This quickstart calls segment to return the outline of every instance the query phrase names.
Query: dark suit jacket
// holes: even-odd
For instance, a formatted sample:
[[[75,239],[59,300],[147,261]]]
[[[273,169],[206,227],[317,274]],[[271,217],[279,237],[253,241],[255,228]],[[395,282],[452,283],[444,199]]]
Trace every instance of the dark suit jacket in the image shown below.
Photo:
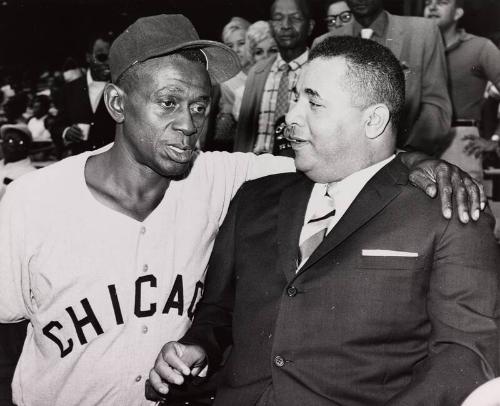
[[[72,153],[78,153],[87,150],[94,150],[114,141],[115,131],[115,122],[109,114],[104,103],[102,96],[95,113],[92,110],[89,97],[86,77],[85,75],[77,79],[68,83],[63,87],[60,101],[58,122],[56,127],[58,136],[62,136],[63,129],[77,123],[89,123],[90,127],[88,140],[86,142],[71,144]]]
[[[384,45],[390,49],[402,64],[405,73],[406,99],[402,128],[398,136],[398,147],[411,147],[432,154],[439,150],[443,143],[447,140],[446,136],[450,128],[452,113],[452,108],[447,87],[448,80],[444,47],[439,29],[433,21],[420,17],[397,16],[387,13],[388,21]],[[352,25],[338,30],[335,35],[353,35]],[[313,47],[323,39],[332,34],[328,33],[315,39]]]
[[[477,222],[464,226],[455,218],[449,221],[442,217],[439,202],[408,184],[408,169],[396,158],[370,180],[338,223],[297,274],[296,269],[299,236],[313,183],[301,174],[274,175],[245,184],[235,198],[216,240],[207,275],[204,295],[190,329],[181,342],[200,345],[208,352],[209,366],[217,365],[227,332],[232,333],[233,349],[223,371],[223,381],[216,397],[216,405],[253,406],[269,384],[273,385],[277,406],[360,406],[395,405],[456,406],[477,386],[497,373],[498,341],[497,329],[500,255],[491,230],[493,218],[485,212]],[[393,250],[418,253],[418,257],[364,256],[361,250]]]
[[[266,81],[272,66],[276,59],[276,55],[258,63],[250,69],[245,84],[245,88],[240,109],[236,134],[234,145],[234,151],[241,152],[253,152],[253,148],[257,138],[259,123],[259,114]]]

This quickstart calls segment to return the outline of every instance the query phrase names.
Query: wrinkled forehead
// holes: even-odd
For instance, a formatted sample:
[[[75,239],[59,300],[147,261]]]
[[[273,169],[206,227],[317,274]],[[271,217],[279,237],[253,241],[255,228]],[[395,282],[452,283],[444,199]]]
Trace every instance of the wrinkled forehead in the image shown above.
[[[195,94],[200,97],[210,94],[211,85],[210,78],[205,66],[199,62],[189,60],[178,54],[174,54],[151,59],[141,63],[138,69],[140,78],[139,82],[139,86],[143,85],[148,87],[150,91],[155,91],[166,87],[169,88],[174,87],[186,94]]]

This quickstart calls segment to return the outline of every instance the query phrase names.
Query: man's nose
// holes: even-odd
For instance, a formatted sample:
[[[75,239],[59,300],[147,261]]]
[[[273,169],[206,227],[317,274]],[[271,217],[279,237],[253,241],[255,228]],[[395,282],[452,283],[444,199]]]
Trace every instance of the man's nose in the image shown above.
[[[173,125],[174,130],[181,132],[185,136],[191,136],[197,133],[197,129],[194,123],[193,118],[188,108],[174,121],[174,127]]]
[[[291,28],[291,20],[289,16],[284,16],[282,24],[282,28],[285,29]]]

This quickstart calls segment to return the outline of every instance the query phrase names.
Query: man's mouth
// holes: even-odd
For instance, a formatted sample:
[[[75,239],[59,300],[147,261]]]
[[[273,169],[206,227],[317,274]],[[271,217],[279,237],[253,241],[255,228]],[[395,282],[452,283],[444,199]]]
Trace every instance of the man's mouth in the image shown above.
[[[437,14],[428,14],[427,18],[439,18],[441,17]]]
[[[300,138],[294,137],[290,137],[286,139],[290,142],[290,143],[293,149],[298,149],[302,147],[304,145],[308,143],[308,141]]]
[[[166,145],[166,152],[170,159],[178,163],[187,163],[191,161],[193,153],[193,150],[190,146],[174,144],[175,145]]]

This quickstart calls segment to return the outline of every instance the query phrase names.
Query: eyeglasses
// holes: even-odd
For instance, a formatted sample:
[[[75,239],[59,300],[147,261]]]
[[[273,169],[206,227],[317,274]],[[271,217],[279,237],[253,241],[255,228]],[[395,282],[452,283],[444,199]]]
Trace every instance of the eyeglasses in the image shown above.
[[[334,26],[336,23],[338,18],[342,23],[348,23],[352,18],[352,12],[350,11],[345,11],[337,15],[328,15],[324,20],[328,26]]]
[[[276,25],[283,25],[286,19],[293,25],[297,25],[302,23],[306,20],[299,14],[284,15],[282,14],[276,14],[271,17],[271,22]]]

